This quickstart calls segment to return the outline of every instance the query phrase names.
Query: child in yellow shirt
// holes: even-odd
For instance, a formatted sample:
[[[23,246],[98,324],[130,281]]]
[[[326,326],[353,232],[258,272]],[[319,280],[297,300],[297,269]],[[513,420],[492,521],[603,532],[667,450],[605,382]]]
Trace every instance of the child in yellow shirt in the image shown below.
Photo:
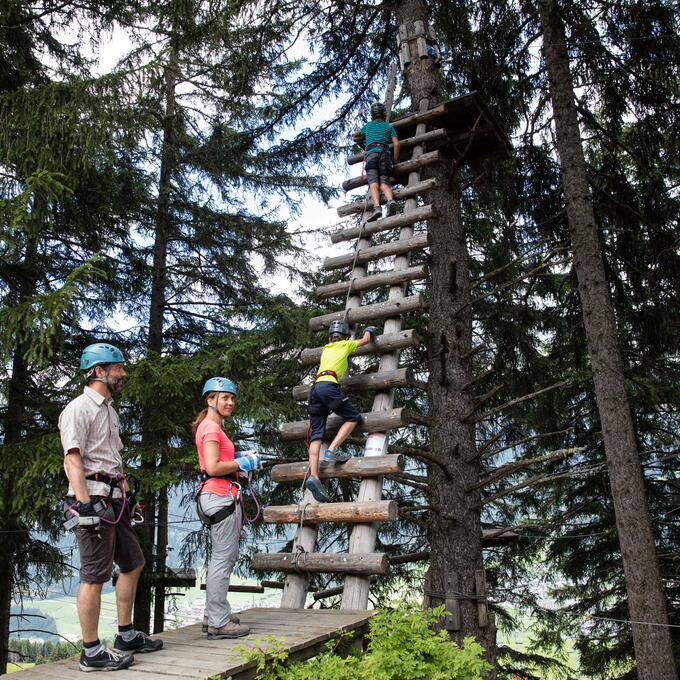
[[[318,475],[320,449],[325,435],[327,418],[330,413],[334,413],[342,417],[343,423],[324,456],[324,461],[329,462],[343,463],[351,458],[351,454],[337,450],[351,433],[362,419],[361,414],[342,391],[338,383],[348,368],[348,357],[360,347],[369,343],[375,333],[375,329],[370,326],[365,329],[362,339],[356,340],[349,339],[351,334],[348,324],[343,320],[336,320],[331,323],[329,330],[329,343],[324,346],[318,371],[313,385],[309,393],[307,406],[310,417],[309,475],[306,485],[318,502],[328,502],[330,498]]]

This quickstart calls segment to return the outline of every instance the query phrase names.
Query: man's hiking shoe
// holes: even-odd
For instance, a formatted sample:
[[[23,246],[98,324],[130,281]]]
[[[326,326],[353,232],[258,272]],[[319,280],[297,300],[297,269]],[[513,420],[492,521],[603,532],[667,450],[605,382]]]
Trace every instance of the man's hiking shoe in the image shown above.
[[[315,499],[316,500],[321,503],[326,503],[330,501],[330,497],[322,484],[317,478],[311,476],[307,478],[306,486],[310,491]]]
[[[340,451],[327,449],[324,453],[323,458],[323,462],[334,463],[344,463],[351,459],[352,457],[351,453]]]
[[[202,632],[207,635],[208,632],[209,624],[207,616],[204,616],[202,622]],[[240,618],[234,615],[229,615],[229,621],[236,624],[240,623]]]
[[[126,669],[134,663],[134,656],[127,654],[121,654],[103,647],[99,653],[93,657],[88,657],[83,650],[79,660],[79,669],[84,672],[101,671],[113,671]]]
[[[207,635],[208,640],[219,639],[224,639],[239,638],[248,635],[250,632],[250,628],[247,624],[239,624],[238,619],[234,620],[232,618],[228,623],[218,629],[209,625]]]
[[[159,651],[163,646],[163,641],[153,639],[141,631],[137,631],[137,635],[130,641],[125,641],[121,635],[116,635],[114,642],[114,647],[115,651],[124,654],[143,653],[147,653]]]
[[[393,200],[392,200],[387,202],[387,215],[389,216],[393,216],[397,214],[397,206],[395,201]]]
[[[382,210],[378,207],[371,210],[373,211],[366,211],[366,216],[365,221],[366,223],[374,221],[382,217]]]

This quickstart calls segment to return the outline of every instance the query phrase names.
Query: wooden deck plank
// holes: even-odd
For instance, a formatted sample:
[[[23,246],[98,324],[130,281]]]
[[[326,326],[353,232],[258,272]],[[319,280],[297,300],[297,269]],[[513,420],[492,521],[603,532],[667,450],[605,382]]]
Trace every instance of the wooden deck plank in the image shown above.
[[[364,628],[374,612],[362,610],[325,610],[262,608],[254,608],[238,613],[241,621],[251,626],[251,634],[244,638],[225,640],[207,640],[199,623],[157,635],[166,645],[160,652],[136,656],[134,665],[123,671],[117,671],[113,680],[174,680],[178,678],[207,678],[212,676],[231,677],[235,680],[251,680],[255,675],[255,662],[243,660],[243,651],[258,648],[266,650],[269,644],[265,639],[266,635],[275,638],[292,659],[305,659],[320,653],[327,641],[346,631]],[[16,672],[17,680],[81,680],[83,676],[78,667],[78,656]]]

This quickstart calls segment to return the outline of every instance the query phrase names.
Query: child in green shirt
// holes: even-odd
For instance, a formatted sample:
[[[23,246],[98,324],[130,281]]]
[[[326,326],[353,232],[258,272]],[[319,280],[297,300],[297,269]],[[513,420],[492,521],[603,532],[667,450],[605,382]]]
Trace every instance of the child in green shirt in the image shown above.
[[[370,222],[380,218],[382,214],[380,206],[380,189],[384,193],[387,200],[387,215],[393,215],[397,212],[392,189],[392,178],[393,164],[398,162],[400,150],[400,146],[397,134],[393,127],[386,122],[386,109],[383,103],[377,102],[371,106],[371,121],[365,124],[359,132],[365,139],[365,171],[372,201],[372,211],[367,212],[366,221]],[[393,150],[390,154],[390,142],[393,146]]]
[[[348,368],[348,358],[357,348],[369,343],[375,332],[374,327],[367,327],[361,339],[352,341],[348,324],[343,320],[332,321],[329,330],[329,343],[324,346],[318,371],[315,377],[315,381],[309,393],[307,407],[310,418],[309,473],[306,484],[316,500],[320,502],[328,502],[330,498],[318,475],[320,450],[325,434],[327,418],[330,413],[334,413],[342,417],[343,423],[323,457],[326,462],[344,463],[351,458],[351,454],[337,450],[362,419],[362,415],[354,406],[340,388],[339,381]]]

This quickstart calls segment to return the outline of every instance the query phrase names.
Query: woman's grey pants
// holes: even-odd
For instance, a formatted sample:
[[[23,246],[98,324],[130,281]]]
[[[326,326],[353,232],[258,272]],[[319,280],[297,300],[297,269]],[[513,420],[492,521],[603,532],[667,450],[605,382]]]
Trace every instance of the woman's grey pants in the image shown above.
[[[207,571],[205,615],[208,619],[208,626],[218,628],[228,624],[231,607],[227,599],[229,583],[231,574],[239,555],[239,548],[241,517],[241,509],[237,503],[235,510],[226,518],[220,522],[211,526],[211,535],[212,549]],[[210,493],[201,493],[199,499],[202,511],[209,516],[213,515],[226,505],[236,502],[230,497],[220,496]]]

